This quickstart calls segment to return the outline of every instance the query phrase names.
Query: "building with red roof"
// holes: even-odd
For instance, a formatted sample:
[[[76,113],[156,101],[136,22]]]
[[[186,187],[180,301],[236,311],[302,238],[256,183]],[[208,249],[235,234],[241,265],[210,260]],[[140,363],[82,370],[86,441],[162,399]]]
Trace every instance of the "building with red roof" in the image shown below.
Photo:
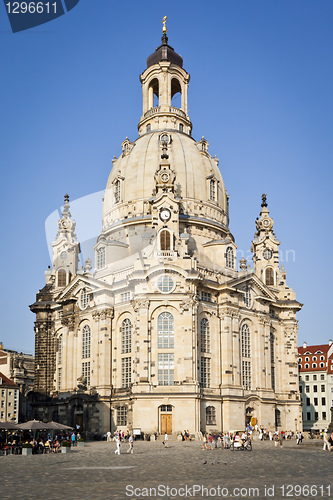
[[[299,358],[298,357],[300,389],[303,406],[302,414],[303,418],[303,430],[308,431],[319,431],[328,427],[331,420],[331,408],[333,405],[333,343],[331,339],[327,344],[315,345],[309,346],[305,343],[298,348]]]

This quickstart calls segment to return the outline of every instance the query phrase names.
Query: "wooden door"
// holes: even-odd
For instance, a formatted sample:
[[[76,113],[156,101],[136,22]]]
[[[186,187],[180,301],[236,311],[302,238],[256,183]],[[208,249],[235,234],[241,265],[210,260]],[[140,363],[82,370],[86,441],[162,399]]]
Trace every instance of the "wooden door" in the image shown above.
[[[166,433],[171,435],[172,433],[172,414],[162,414],[161,417],[161,433],[162,435]]]
[[[83,414],[77,414],[76,417],[76,426],[80,426],[78,427],[80,428],[76,427],[76,429],[80,432],[84,431],[83,430]]]

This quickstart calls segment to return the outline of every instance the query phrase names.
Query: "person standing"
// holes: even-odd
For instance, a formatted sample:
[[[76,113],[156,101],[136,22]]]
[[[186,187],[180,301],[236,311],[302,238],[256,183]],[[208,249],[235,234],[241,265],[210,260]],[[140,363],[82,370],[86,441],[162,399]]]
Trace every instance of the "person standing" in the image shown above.
[[[168,436],[167,432],[165,432],[164,441],[164,447],[167,448],[168,448]]]
[[[72,445],[74,448],[76,440],[76,436],[74,432],[73,431],[71,438]]]
[[[323,433],[323,451],[329,450],[328,432],[328,431],[326,428]]]
[[[333,451],[333,431],[328,439],[329,446],[329,450],[327,451],[331,451],[329,452]]]
[[[206,449],[207,451],[207,441],[206,436],[207,435],[203,434],[202,443],[203,441],[203,450]]]
[[[111,442],[111,434],[110,430],[106,433],[107,441],[107,442]]]

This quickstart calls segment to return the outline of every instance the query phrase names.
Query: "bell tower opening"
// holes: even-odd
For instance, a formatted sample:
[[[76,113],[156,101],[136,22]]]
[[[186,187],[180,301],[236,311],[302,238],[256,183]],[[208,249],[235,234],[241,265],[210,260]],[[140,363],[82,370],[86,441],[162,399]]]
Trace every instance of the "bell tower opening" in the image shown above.
[[[171,106],[182,109],[182,91],[180,83],[178,79],[174,78],[172,78],[171,83]]]
[[[155,77],[149,84],[149,90],[148,88],[149,98],[149,109],[159,106],[159,80]]]

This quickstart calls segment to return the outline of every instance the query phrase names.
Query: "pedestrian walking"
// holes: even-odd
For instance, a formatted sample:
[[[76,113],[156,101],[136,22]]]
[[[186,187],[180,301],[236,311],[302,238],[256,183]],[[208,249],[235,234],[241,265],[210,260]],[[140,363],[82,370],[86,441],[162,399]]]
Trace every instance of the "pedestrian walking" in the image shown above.
[[[330,445],[329,446],[328,436],[328,431],[329,430],[325,429],[323,435],[323,450],[325,451],[327,450],[328,452]]]
[[[303,439],[303,436],[300,430],[298,434],[297,432],[297,445],[301,444]]]
[[[120,444],[120,439],[119,435],[116,435],[115,437],[116,447],[115,454],[121,455],[120,454],[120,448],[121,442]]]
[[[133,444],[134,440],[133,435],[129,435],[128,439],[129,447],[127,451],[127,453],[131,453],[132,454],[134,453]]]
[[[207,441],[206,436],[207,435],[203,434],[202,443],[203,441],[203,449],[202,447],[203,451],[205,448],[207,451]]]
[[[164,438],[164,442],[163,443],[165,448],[168,448],[168,435],[166,431]]]

